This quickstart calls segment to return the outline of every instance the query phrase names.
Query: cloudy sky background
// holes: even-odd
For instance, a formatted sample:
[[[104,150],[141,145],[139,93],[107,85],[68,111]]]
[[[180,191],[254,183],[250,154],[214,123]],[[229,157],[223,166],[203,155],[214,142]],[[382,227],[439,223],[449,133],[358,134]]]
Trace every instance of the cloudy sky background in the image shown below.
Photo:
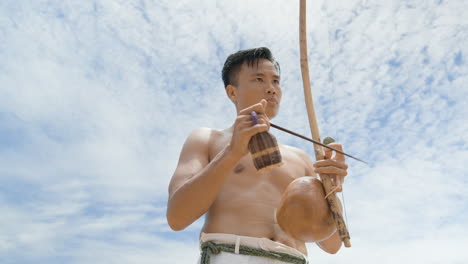
[[[203,218],[182,232],[171,232],[165,220],[168,183],[177,163],[179,152],[187,135],[197,127],[226,128],[235,118],[234,107],[225,96],[220,74],[225,57],[240,49],[269,46],[282,66],[283,102],[275,123],[304,134],[309,134],[300,76],[298,38],[298,1],[149,1],[144,0],[56,1],[0,0],[0,263],[195,263],[198,254],[197,239]],[[331,135],[344,145],[345,150],[368,161],[367,165],[351,160],[344,191],[352,248],[344,248],[336,255],[328,255],[313,244],[308,246],[311,263],[467,263],[468,178],[468,86],[468,2],[464,0],[358,1],[308,1],[309,57],[314,98],[322,136]],[[313,156],[312,145],[273,130],[281,143],[301,147]]]

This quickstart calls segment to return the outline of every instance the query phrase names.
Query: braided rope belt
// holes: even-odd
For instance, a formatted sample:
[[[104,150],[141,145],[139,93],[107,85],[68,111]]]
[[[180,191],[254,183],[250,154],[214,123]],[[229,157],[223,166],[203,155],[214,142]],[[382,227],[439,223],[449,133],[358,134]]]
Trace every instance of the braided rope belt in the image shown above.
[[[286,253],[266,251],[267,250],[240,245],[239,250],[239,254],[244,255],[263,257],[281,261],[286,263],[303,264],[308,264],[307,260],[301,257],[294,256]],[[222,252],[235,253],[235,245],[231,244],[218,244],[211,241],[205,241],[201,246],[201,264],[210,264],[210,257],[213,255],[217,255]]]

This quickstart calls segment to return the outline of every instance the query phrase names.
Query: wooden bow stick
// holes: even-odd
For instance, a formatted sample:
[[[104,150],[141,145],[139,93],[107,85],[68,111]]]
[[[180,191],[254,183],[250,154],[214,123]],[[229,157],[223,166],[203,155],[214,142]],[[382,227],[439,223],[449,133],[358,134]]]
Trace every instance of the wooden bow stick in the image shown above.
[[[306,0],[300,0],[299,32],[300,46],[300,59],[304,93],[306,106],[308,114],[309,123],[313,139],[320,142],[320,138],[318,125],[315,114],[312,97],[312,93],[309,76],[307,51],[306,20]],[[334,193],[326,198],[337,227],[341,239],[346,247],[351,247],[350,237],[339,206],[339,200]],[[329,194],[333,191],[334,187],[331,179],[333,175],[321,174],[320,176],[325,189],[325,193]],[[322,149],[319,145],[314,144],[314,152],[317,160],[324,160],[324,155]]]

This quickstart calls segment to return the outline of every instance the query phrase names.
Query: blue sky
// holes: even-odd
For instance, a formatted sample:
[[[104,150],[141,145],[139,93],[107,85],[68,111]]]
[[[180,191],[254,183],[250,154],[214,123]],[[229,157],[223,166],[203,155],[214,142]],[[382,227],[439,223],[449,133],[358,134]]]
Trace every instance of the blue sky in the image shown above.
[[[273,122],[304,134],[309,134],[300,76],[298,40],[298,3],[281,1],[24,1],[2,0],[0,7],[0,263],[176,263],[196,263],[197,240],[203,218],[181,232],[171,232],[165,221],[168,182],[177,164],[179,152],[187,135],[197,127],[225,128],[232,125],[236,110],[225,96],[220,74],[225,58],[239,49],[268,46],[281,64],[283,95],[280,113]],[[468,45],[468,2],[461,0],[439,1],[321,1],[308,3],[309,58],[313,93],[322,136],[330,135],[342,143],[347,152],[369,161],[369,166],[348,159],[350,167],[344,188],[348,221],[353,247],[341,250],[337,255],[327,255],[312,243],[308,246],[312,263],[340,263],[352,261],[363,263],[467,263],[467,257],[468,186],[468,103]],[[312,147],[291,136],[272,131],[281,143],[302,148],[312,155]]]

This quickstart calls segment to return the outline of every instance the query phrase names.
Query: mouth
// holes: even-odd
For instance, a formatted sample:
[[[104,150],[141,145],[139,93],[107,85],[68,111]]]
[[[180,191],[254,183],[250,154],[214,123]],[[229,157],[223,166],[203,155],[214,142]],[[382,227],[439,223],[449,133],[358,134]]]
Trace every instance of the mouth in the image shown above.
[[[276,104],[277,105],[278,104],[278,100],[277,99],[272,97],[273,98],[269,98],[265,100],[270,104]]]

